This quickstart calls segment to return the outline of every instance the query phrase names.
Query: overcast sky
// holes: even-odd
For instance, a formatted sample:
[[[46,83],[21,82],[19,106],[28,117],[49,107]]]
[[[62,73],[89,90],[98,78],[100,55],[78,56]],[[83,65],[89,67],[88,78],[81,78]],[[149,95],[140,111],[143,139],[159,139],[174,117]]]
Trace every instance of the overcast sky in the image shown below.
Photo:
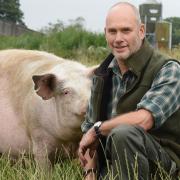
[[[55,23],[59,20],[63,21],[67,25],[71,19],[75,20],[78,17],[83,17],[85,20],[85,25],[86,29],[91,31],[102,32],[104,27],[104,23],[106,14],[109,8],[114,4],[121,1],[117,0],[20,0],[21,7],[20,7],[24,14],[24,21],[27,26],[31,29],[35,30],[39,30],[44,27],[49,25],[47,23]],[[180,18],[180,5],[179,0],[155,0],[162,3],[163,7],[163,18],[175,16]],[[138,7],[142,3],[149,1],[149,0],[128,0],[133,4]]]

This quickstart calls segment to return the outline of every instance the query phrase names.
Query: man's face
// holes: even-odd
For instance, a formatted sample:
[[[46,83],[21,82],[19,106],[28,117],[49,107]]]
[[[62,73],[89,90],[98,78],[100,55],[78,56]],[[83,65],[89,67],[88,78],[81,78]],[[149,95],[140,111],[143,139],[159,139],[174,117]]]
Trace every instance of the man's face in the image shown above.
[[[144,26],[139,24],[135,15],[134,11],[129,7],[125,6],[126,7],[121,7],[111,10],[107,17],[106,21],[105,34],[108,45],[114,55],[118,61],[122,61],[126,59],[132,55],[134,53],[141,47],[142,41],[144,38]]]

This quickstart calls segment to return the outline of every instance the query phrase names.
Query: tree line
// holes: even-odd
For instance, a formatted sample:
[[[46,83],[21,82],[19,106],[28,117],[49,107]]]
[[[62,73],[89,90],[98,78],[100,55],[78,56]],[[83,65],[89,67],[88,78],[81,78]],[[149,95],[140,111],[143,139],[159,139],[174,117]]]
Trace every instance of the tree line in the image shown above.
[[[17,24],[25,25],[25,23],[23,21],[24,13],[21,11],[20,6],[19,0],[0,0],[0,20],[3,20],[16,23]]]

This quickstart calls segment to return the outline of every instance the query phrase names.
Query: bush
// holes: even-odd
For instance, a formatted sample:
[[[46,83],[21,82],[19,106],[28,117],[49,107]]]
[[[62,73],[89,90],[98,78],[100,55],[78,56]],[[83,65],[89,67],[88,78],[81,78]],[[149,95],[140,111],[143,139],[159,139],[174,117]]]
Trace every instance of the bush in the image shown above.
[[[0,36],[0,49],[18,48],[19,49],[31,49],[42,50],[53,53],[64,58],[75,59],[83,63],[83,61],[88,64],[96,64],[106,57],[109,52],[106,46],[106,42],[104,36],[104,34],[100,33],[95,33],[86,31],[83,27],[81,23],[76,22],[65,27],[62,22],[58,21],[59,22],[53,25],[51,24],[47,27],[41,32],[25,34],[17,37]]]

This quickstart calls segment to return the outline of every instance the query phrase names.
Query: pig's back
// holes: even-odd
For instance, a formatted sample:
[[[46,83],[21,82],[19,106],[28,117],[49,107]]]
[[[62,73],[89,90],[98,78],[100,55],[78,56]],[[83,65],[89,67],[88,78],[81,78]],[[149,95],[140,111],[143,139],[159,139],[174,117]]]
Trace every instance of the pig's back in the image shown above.
[[[41,74],[45,73],[58,64],[65,61],[63,59],[56,56],[55,55],[44,52],[31,50],[19,50],[13,49],[15,50],[4,50],[0,51],[0,80],[3,82],[7,82],[2,86],[0,88],[1,90],[8,92],[8,96],[13,98],[12,102],[13,101],[15,101],[19,100],[19,101],[27,96],[27,94],[32,92],[34,84],[33,86],[32,76],[35,74]]]

